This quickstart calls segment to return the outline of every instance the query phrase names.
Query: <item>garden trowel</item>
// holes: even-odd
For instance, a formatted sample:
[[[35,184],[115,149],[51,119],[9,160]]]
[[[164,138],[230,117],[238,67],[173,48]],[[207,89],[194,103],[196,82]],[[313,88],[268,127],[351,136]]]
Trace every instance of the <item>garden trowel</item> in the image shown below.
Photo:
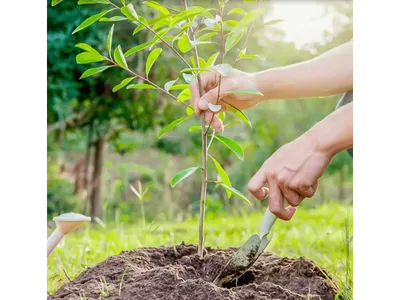
[[[228,262],[220,273],[216,277],[213,282],[215,285],[222,286],[227,283],[230,283],[244,274],[246,270],[252,266],[262,253],[272,239],[272,237],[267,237],[273,225],[277,218],[274,214],[270,212],[268,207],[263,218],[261,226],[258,234],[253,234],[237,251]]]

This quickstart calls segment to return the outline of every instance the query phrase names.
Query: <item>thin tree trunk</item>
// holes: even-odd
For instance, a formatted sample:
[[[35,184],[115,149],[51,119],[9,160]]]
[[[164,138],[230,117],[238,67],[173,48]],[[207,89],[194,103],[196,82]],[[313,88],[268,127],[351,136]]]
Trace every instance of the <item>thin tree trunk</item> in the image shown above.
[[[167,217],[169,220],[172,219],[174,208],[173,206],[174,204],[172,200],[172,194],[170,186],[171,174],[171,169],[170,171],[171,165],[172,157],[168,156],[167,161],[167,165],[164,174],[164,201],[165,207],[167,211]]]
[[[91,207],[91,216],[93,220],[96,217],[100,218],[101,214],[101,179],[103,162],[104,150],[105,142],[104,137],[99,137],[95,144],[94,166],[92,180],[92,190],[90,199]]]
[[[89,124],[88,130],[87,143],[85,156],[84,161],[83,182],[83,189],[85,192],[85,196],[83,209],[84,213],[86,213],[88,209],[90,199],[89,198],[89,171],[91,154],[93,129],[93,122]]]

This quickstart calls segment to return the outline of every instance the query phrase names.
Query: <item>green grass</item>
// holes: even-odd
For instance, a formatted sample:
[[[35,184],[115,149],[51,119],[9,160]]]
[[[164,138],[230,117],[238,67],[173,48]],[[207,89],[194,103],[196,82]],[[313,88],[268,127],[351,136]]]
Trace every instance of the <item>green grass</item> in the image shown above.
[[[344,299],[352,299],[352,267],[353,263],[352,242],[352,206],[334,202],[320,205],[312,209],[305,209],[299,208],[291,222],[277,221],[273,227],[274,237],[266,250],[280,256],[295,257],[302,256],[312,260],[332,274],[340,288]],[[62,243],[51,255],[48,260],[48,291],[52,293],[70,278],[74,278],[84,269],[88,266],[93,266],[110,256],[117,254],[124,250],[141,247],[179,244],[181,242],[197,244],[198,233],[197,220],[193,219],[180,223],[152,223],[145,226],[124,224],[116,226],[109,226],[104,229],[95,228],[88,225],[66,237]],[[206,246],[219,247],[241,246],[251,234],[257,233],[262,215],[261,213],[244,216],[214,217],[208,214],[206,222],[206,235],[205,242]]]

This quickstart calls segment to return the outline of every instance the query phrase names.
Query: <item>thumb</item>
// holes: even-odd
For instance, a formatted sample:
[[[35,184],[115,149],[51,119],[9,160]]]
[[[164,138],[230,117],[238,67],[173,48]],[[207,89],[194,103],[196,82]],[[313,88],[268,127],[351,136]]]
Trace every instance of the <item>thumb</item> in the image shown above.
[[[198,105],[201,110],[207,110],[208,108],[208,103],[216,105],[219,100],[225,96],[226,92],[230,91],[232,88],[228,82],[226,81],[221,81],[221,85],[220,90],[218,86],[210,90],[200,98]]]

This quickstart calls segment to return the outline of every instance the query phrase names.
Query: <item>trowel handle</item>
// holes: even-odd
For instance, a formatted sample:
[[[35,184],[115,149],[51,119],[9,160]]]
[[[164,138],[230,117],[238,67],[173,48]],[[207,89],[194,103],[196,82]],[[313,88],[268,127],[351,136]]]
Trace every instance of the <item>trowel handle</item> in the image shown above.
[[[56,246],[57,246],[64,236],[64,235],[57,227],[55,230],[50,236],[47,241],[47,257],[49,256]]]
[[[277,218],[269,209],[269,206],[266,210],[264,217],[263,217],[259,233],[260,238],[264,237],[265,235],[269,234],[270,231],[273,225]]]

